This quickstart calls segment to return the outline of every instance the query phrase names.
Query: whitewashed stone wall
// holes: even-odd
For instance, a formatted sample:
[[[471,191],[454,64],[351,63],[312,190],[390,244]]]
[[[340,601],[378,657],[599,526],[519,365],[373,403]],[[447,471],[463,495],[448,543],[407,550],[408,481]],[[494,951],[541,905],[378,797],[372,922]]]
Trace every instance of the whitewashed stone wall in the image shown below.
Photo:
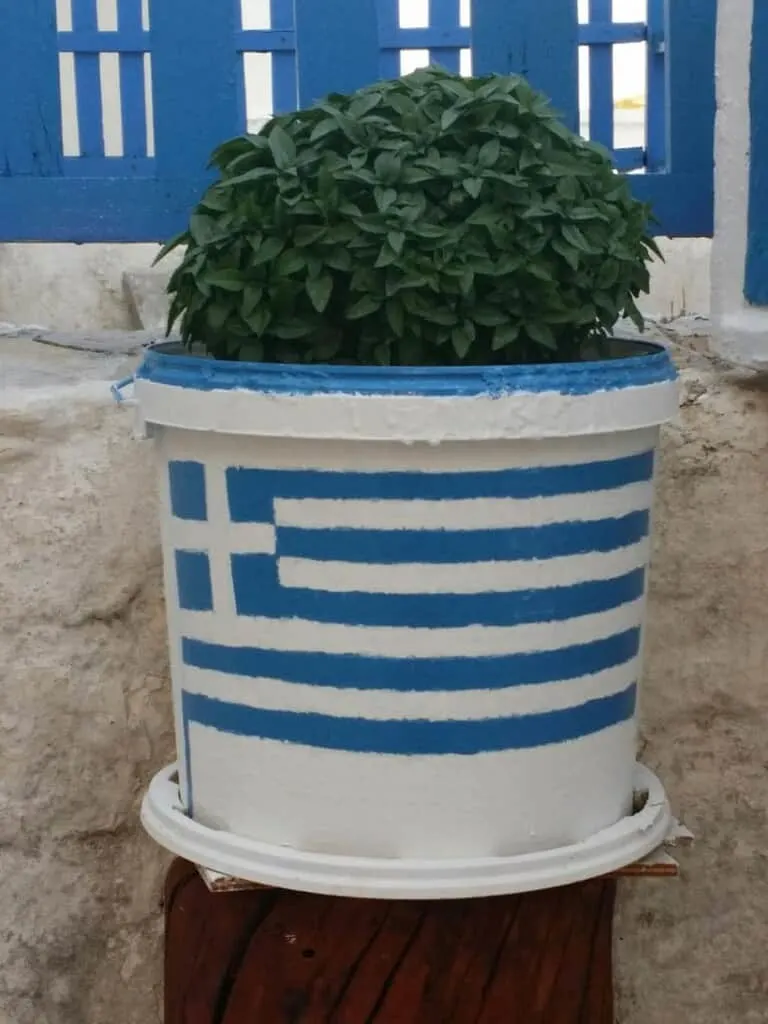
[[[7,340],[0,341],[0,516],[0,869],[0,1020],[5,1024],[150,1024],[159,1020],[162,948],[159,906],[166,858],[141,832],[136,811],[142,790],[152,772],[172,758],[165,633],[150,447],[133,440],[131,414],[114,406],[105,380],[115,361]],[[45,351],[31,365],[18,359],[22,346]]]
[[[140,833],[137,802],[151,774],[173,757],[165,633],[150,447],[133,439],[131,412],[112,405],[104,378],[122,373],[121,361],[0,339],[0,866],[0,1023],[5,1024],[159,1024],[162,977],[161,891],[166,857]],[[767,926],[761,901],[768,834],[764,740],[768,719],[766,608],[768,604],[768,552],[765,541],[765,483],[768,473],[768,389],[760,378],[730,377],[695,353],[704,340],[692,338],[678,354],[684,371],[681,421],[667,431],[661,469],[643,706],[643,758],[663,778],[676,810],[697,836],[678,881],[622,883],[617,924],[616,959],[620,1019],[626,1024],[758,1024],[765,1020]]]

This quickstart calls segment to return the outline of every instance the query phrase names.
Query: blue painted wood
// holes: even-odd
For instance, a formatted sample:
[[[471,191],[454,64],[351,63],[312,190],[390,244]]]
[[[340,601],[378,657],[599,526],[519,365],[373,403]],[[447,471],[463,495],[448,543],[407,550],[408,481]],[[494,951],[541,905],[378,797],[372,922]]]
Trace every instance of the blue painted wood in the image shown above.
[[[669,167],[672,172],[689,172],[711,170],[713,165],[715,102],[714,68],[716,0],[675,0],[667,5],[667,25],[666,29],[668,64]]]
[[[645,41],[647,34],[647,27],[645,23],[611,23],[610,3],[606,12],[599,16],[591,16],[588,24],[579,25],[578,42],[583,45],[604,44],[613,44]]]
[[[483,0],[472,0],[473,52],[473,66],[475,74],[500,73],[517,73],[526,76],[535,87],[544,91],[572,130],[578,130],[578,26],[575,0]]]
[[[295,53],[295,35],[292,29],[292,7],[289,0],[271,0],[272,16],[273,25],[276,21],[286,22],[286,27],[282,29],[242,29],[237,34],[237,43],[240,50],[250,52]]]
[[[667,89],[668,147],[667,166],[671,173],[666,180],[681,205],[700,210],[702,214],[685,218],[684,234],[711,234],[714,199],[713,185],[715,98],[714,65],[717,0],[675,0],[666,7]],[[698,192],[695,196],[689,192],[693,182]],[[653,202],[654,210],[659,217],[658,202]]]
[[[602,42],[591,45],[589,51],[589,73],[590,95],[589,130],[591,139],[600,143],[610,149],[614,148],[613,71],[613,48],[611,44]],[[589,0],[589,14],[590,22],[612,21],[612,0]]]
[[[751,131],[750,181],[747,251],[745,278],[745,295],[748,301],[756,305],[768,306],[768,10],[765,3],[755,4],[753,19],[750,99]]]
[[[270,0],[270,7],[272,32],[278,36],[281,46],[272,46],[272,69],[273,113],[280,114],[296,109],[298,102],[297,58],[295,50],[296,42],[294,28],[293,0]]]
[[[133,28],[120,29],[119,31],[100,31],[94,28],[80,30],[66,31],[58,33],[58,47],[61,52],[88,53],[114,52],[121,53],[139,53],[151,50],[151,36],[149,32]],[[132,18],[130,23],[134,24]]]
[[[91,158],[77,157],[64,157],[62,161],[61,172],[66,177],[83,179],[103,177],[121,178],[144,177],[153,177],[155,172],[154,158],[144,157],[95,157]]]
[[[652,205],[655,220],[650,226],[653,234],[674,237],[707,237],[712,235],[714,221],[713,176],[711,168],[696,171],[667,174],[648,174],[631,176],[630,183],[634,195],[642,201]]]
[[[396,6],[397,0],[380,0],[379,9],[390,15],[383,19],[380,13],[380,41],[383,48],[404,49],[459,49],[470,47],[472,39],[471,28],[456,26],[440,29],[433,26],[406,28],[401,28],[396,20],[397,12]]]
[[[645,164],[645,151],[643,147],[623,147],[613,151],[613,161],[616,169],[623,172],[627,172],[643,168]]]
[[[152,7],[154,106],[157,168],[159,178],[199,179],[215,146],[242,131],[242,102],[238,90],[242,88],[242,59],[236,48],[236,34],[240,28],[240,0],[218,0],[214,11],[209,0],[163,0]]]
[[[472,46],[472,29],[461,25],[437,30],[433,26],[406,28],[401,28],[396,19],[396,0],[379,0],[380,41],[383,47],[398,49],[427,49],[443,47],[462,49]],[[646,39],[647,31],[644,23],[612,23],[581,24],[577,28],[578,45],[611,44],[641,42]]]
[[[147,155],[147,109],[145,93],[144,64],[144,53],[121,53],[120,58],[120,76],[123,153],[124,157],[143,157]],[[118,0],[118,24],[120,33],[142,33],[142,7],[141,0]]]
[[[399,40],[401,31],[399,23],[399,11],[398,0],[377,0],[377,9],[379,29],[379,40],[381,48],[379,64],[379,74],[382,79],[390,79],[400,76],[400,51],[402,47]]]
[[[460,28],[460,11],[459,0],[429,0],[429,24],[439,37],[444,37],[448,34]],[[439,46],[431,45],[430,50],[430,63],[440,65],[457,74],[460,69],[460,50],[454,46],[450,45]]]
[[[161,241],[182,230],[188,221],[189,213],[209,181],[200,175],[184,175],[181,167],[178,176],[159,179],[135,178],[74,179],[70,178],[0,177],[0,241],[147,242]],[[712,181],[711,172],[673,175],[636,175],[631,178],[632,192],[643,201],[652,203],[659,223],[651,225],[654,233],[676,236],[711,235],[713,226]]]
[[[99,53],[90,52],[75,54],[75,72],[80,156],[97,157],[104,156],[104,143],[100,64]],[[97,21],[97,0],[72,0],[72,14],[73,26],[76,31],[96,32],[98,28]]]
[[[379,75],[380,50],[376,0],[333,0],[333,16],[329,18],[329,8],[315,0],[294,0],[294,8],[298,69],[298,98],[300,108],[310,106],[331,92],[348,93],[377,80]]]
[[[264,33],[246,33],[241,30],[237,0],[221,0],[214,17],[206,0],[167,0],[155,6],[153,30],[159,162],[155,168],[145,155],[139,99],[125,105],[127,158],[103,158],[97,52],[142,53],[150,38],[136,20],[133,0],[129,22],[122,16],[119,33],[97,31],[93,0],[77,0],[73,33],[59,33],[60,48],[77,53],[80,75],[79,106],[86,105],[84,159],[62,159],[54,24],[51,0],[0,0],[0,96],[13,96],[14,103],[0,103],[0,178],[0,239],[97,241],[160,240],[183,226],[192,203],[206,183],[203,166],[213,145],[241,129],[243,121],[241,47],[273,50],[276,108],[294,108],[297,98],[291,0],[273,0],[272,27]],[[664,0],[649,0],[651,51],[649,58],[649,167],[659,169],[670,163],[672,174],[634,175],[630,181],[635,195],[653,202],[661,233],[706,235],[712,231],[712,79],[715,0],[676,0],[668,5],[668,26],[660,22]],[[571,0],[475,0],[476,70],[527,70],[535,83],[549,91],[574,124],[576,60],[562,60],[564,36],[600,45],[643,37],[643,25],[613,25],[601,20],[575,28]],[[317,50],[317,39],[323,39],[323,52],[304,54],[304,71],[312,74],[305,94],[361,84],[399,71],[399,47],[404,45],[433,50],[465,47],[470,31],[452,23],[456,0],[432,0],[441,24],[424,29],[400,29],[396,19],[396,0],[344,0],[354,17],[334,11],[337,30],[329,37],[326,24],[312,37],[321,15],[312,9],[303,23],[305,46]],[[619,169],[639,168],[642,155],[635,149],[615,154]],[[669,117],[665,127],[662,100],[667,95],[664,32],[669,31]],[[372,60],[377,44],[372,8],[376,7],[383,50]],[[133,60],[132,82],[124,92],[138,94],[137,60]],[[303,12],[317,4],[298,0]],[[355,60],[349,61],[351,41],[356,43]]]
[[[50,0],[26,0],[20,5],[17,0],[0,0],[0,133],[0,180],[7,175],[49,175],[58,173],[61,165],[61,124],[55,10]],[[4,228],[0,219],[0,232]]]
[[[648,40],[646,64],[647,70],[646,145],[646,167],[649,172],[658,172],[666,169],[667,155],[667,124],[666,81],[665,0],[648,0]]]

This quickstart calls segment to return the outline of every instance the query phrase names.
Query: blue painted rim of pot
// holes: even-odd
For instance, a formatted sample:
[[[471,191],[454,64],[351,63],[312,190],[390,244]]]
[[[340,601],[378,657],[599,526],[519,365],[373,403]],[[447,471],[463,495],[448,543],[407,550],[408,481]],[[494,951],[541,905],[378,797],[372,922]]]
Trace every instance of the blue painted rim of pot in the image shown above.
[[[402,395],[458,397],[486,396],[499,397],[507,394],[553,392],[562,394],[585,395],[600,391],[624,389],[675,381],[677,373],[668,353],[662,346],[646,342],[621,340],[617,344],[637,354],[603,360],[552,364],[443,367],[395,367],[268,364],[226,361],[190,355],[176,342],[158,344],[148,349],[135,375],[137,380],[203,391],[240,390],[278,394],[323,394]]]

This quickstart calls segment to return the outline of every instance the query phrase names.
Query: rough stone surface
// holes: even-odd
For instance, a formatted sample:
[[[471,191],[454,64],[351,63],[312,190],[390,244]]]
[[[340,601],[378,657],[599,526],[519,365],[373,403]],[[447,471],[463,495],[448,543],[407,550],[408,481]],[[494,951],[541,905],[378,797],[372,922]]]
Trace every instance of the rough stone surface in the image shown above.
[[[768,378],[731,375],[696,355],[694,343],[679,352],[682,369],[682,409],[679,423],[667,429],[661,462],[642,707],[644,760],[661,775],[676,812],[697,837],[693,847],[679,854],[683,876],[674,881],[630,881],[621,884],[617,929],[617,975],[621,1024],[764,1024],[768,1019],[768,927],[765,910],[768,887],[768,548]]]
[[[142,269],[125,272],[123,278],[123,285],[126,299],[135,327],[153,331],[164,332],[167,325],[169,302],[167,287],[173,267],[169,269],[160,267],[148,270]]]
[[[150,1024],[159,1019],[162,952],[159,896],[167,857],[145,837],[138,823],[138,802],[152,772],[173,757],[159,545],[152,495],[155,483],[149,444],[134,440],[132,411],[114,405],[107,381],[126,372],[126,359],[69,352],[25,340],[0,342],[0,513],[4,529],[0,557],[0,866],[5,881],[0,891],[0,1021],[9,1024]]]
[[[152,772],[172,757],[165,637],[149,445],[133,439],[131,411],[113,406],[104,381],[129,373],[132,360],[0,339],[0,498],[4,536],[0,551],[0,672],[0,861],[7,881],[0,891],[0,1022],[10,1024],[150,1024],[158,1020],[162,965],[159,898],[165,858],[141,833],[137,819],[138,799]],[[678,881],[623,881],[617,925],[617,976],[620,1024],[766,1024],[768,1020],[765,895],[768,884],[768,630],[768,381],[734,375],[704,356],[706,340],[690,335],[677,347],[683,374],[681,421],[664,432],[643,702],[643,759],[662,775],[676,811],[697,836],[694,846],[680,854],[684,872]]]

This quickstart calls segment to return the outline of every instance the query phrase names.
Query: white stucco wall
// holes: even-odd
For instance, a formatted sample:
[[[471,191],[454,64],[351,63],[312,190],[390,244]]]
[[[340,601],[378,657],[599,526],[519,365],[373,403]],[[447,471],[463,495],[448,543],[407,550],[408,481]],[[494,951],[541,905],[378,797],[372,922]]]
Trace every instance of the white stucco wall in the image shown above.
[[[20,325],[33,325],[68,330],[127,329],[135,326],[124,294],[122,282],[124,271],[149,268],[158,248],[153,244],[94,244],[90,245],[13,243],[0,246],[0,321]],[[652,317],[671,318],[686,314],[707,316],[709,312],[709,239],[660,239],[666,262],[653,264],[651,293],[640,304],[645,314]]]
[[[751,306],[744,297],[744,281],[748,226],[750,145],[749,74],[754,0],[720,0],[718,16],[717,71],[717,106],[715,161],[715,235],[712,253],[711,311],[713,322],[713,347],[728,361],[747,365],[768,367],[768,309]]]

